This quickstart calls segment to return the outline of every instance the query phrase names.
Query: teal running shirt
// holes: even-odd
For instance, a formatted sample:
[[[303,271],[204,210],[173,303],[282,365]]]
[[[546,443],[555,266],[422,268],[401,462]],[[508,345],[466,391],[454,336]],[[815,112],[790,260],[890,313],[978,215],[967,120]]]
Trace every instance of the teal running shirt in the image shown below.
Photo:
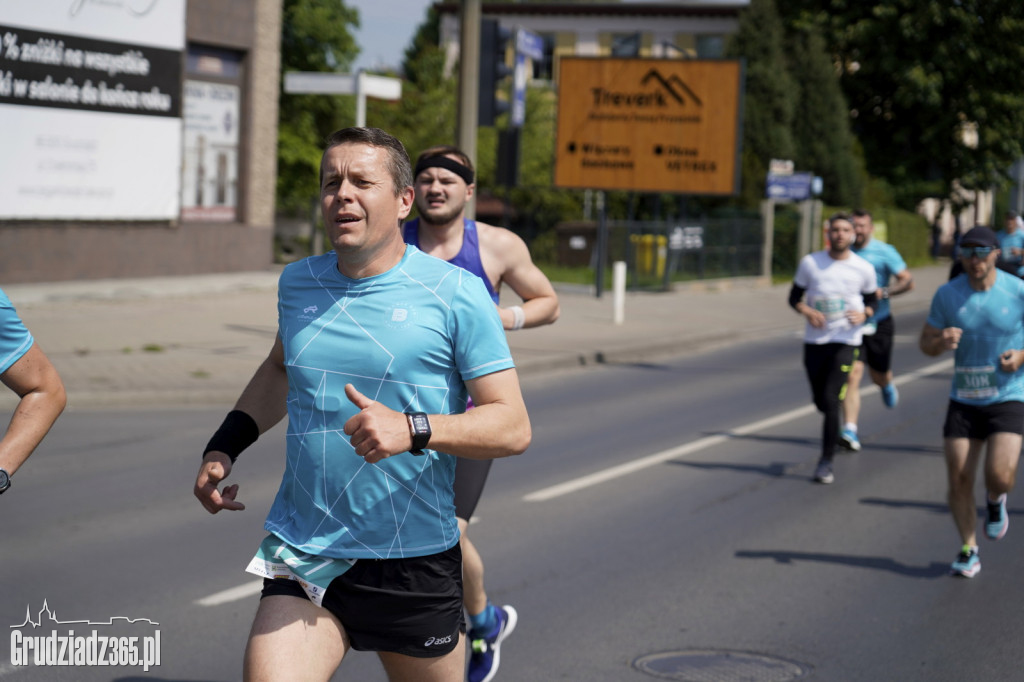
[[[854,247],[852,251],[866,260],[875,268],[878,288],[888,287],[891,278],[897,274],[907,269],[907,265],[896,249],[891,245],[873,238],[862,248],[858,249]],[[875,306],[875,312],[868,322],[878,322],[889,317],[891,313],[889,299],[883,299],[880,294]]]
[[[349,383],[366,396],[398,412],[421,411],[431,414],[464,413],[468,396],[465,381],[514,367],[496,307],[477,276],[409,246],[399,264],[378,276],[353,281],[339,273],[335,252],[289,264],[279,282],[279,326],[289,383],[286,469],[277,495],[264,527],[301,551],[333,558],[402,558],[434,554],[454,546],[459,538],[453,498],[454,456],[427,449],[422,457],[403,452],[370,465],[355,453],[343,431],[344,423],[358,411],[345,395],[344,386]]]
[[[4,292],[0,289],[0,373],[5,372],[25,354],[31,347],[33,343],[33,337],[20,319],[13,305]]]
[[[966,273],[962,274],[941,286],[934,295],[926,324],[938,329],[957,327],[964,331],[956,350],[954,374],[950,396],[955,401],[970,405],[984,405],[1013,401],[1024,401],[1024,372],[1020,371],[1010,374],[999,369],[999,356],[1007,350],[1024,348],[1024,280],[999,270],[994,286],[986,291],[976,291],[970,287]]]

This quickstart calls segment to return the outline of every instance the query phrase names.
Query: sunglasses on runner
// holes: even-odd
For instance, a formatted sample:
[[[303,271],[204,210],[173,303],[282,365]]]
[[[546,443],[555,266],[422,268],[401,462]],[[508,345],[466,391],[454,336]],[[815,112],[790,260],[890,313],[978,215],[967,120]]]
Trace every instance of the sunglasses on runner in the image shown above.
[[[962,247],[960,253],[963,258],[968,259],[975,256],[981,259],[985,258],[996,249],[996,247],[988,246],[968,246],[966,247]]]

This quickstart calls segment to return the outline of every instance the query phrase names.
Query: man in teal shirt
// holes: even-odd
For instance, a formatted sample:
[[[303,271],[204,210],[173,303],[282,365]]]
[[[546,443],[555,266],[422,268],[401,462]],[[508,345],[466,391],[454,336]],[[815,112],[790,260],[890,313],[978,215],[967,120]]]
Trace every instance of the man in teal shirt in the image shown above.
[[[996,233],[999,242],[1001,263],[1007,271],[1015,272],[1019,276],[1024,276],[1024,231],[1021,224],[1021,219],[1015,212],[1009,211],[1005,217],[1004,229]]]
[[[981,570],[976,533],[976,509],[974,491],[977,466],[984,456],[984,477],[987,494],[986,536],[995,541],[1005,536],[1009,521],[1006,509],[1006,495],[1014,486],[1024,430],[1024,373],[1019,372],[1024,360],[1024,281],[995,267],[999,256],[998,240],[993,230],[980,225],[967,232],[961,240],[960,258],[965,271],[937,289],[918,343],[923,353],[935,357],[950,349],[955,353],[954,375],[943,433],[949,490],[947,499],[963,545],[951,568],[952,575],[971,578]]]
[[[875,269],[879,294],[874,314],[866,323],[860,352],[850,371],[846,393],[843,402],[844,423],[839,443],[851,451],[859,451],[861,446],[858,436],[858,422],[861,400],[859,389],[866,362],[872,380],[880,389],[884,405],[893,409],[898,403],[898,392],[891,367],[895,326],[890,307],[890,298],[913,290],[913,279],[903,259],[894,247],[873,237],[875,228],[870,212],[858,210],[851,215],[856,237],[852,251],[868,261]]]

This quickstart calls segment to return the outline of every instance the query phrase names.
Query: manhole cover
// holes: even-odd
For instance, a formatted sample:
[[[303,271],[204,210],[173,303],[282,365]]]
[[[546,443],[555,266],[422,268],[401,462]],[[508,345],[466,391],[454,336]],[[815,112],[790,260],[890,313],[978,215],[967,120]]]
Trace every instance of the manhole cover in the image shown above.
[[[688,682],[784,682],[803,678],[810,670],[792,661],[750,652],[722,650],[689,650],[651,654],[639,658],[632,663],[638,670],[658,678]]]

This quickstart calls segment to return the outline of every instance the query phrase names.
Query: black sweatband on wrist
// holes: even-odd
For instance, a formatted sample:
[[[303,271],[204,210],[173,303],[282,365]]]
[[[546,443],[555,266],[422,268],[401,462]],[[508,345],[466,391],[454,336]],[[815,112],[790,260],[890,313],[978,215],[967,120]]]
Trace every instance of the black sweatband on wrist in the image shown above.
[[[233,410],[228,413],[223,422],[211,439],[203,453],[204,458],[211,451],[223,452],[228,455],[232,463],[236,462],[237,457],[259,437],[259,429],[254,419],[248,414],[239,410]]]

